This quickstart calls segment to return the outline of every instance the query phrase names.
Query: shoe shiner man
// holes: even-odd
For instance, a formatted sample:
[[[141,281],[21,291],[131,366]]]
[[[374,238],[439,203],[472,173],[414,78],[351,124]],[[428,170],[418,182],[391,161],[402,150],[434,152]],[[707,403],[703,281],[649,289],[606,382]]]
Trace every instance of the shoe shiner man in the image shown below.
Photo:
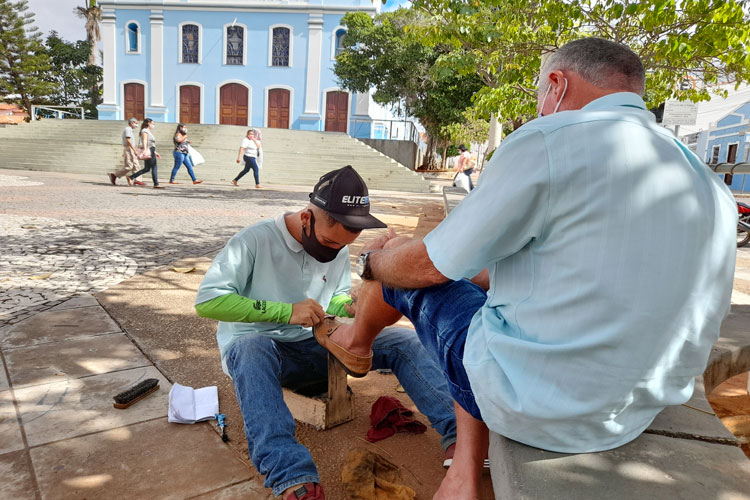
[[[293,388],[314,378],[327,379],[327,351],[315,341],[311,328],[322,321],[325,315],[350,316],[354,312],[349,295],[351,270],[348,247],[364,229],[387,227],[369,213],[370,204],[366,184],[350,165],[322,176],[310,196],[310,202],[304,209],[249,226],[234,236],[214,260],[198,291],[195,307],[199,315],[220,320],[217,335],[224,371],[232,377],[244,421],[250,456],[257,470],[265,476],[265,484],[284,499],[324,499],[317,469],[308,450],[294,439],[295,423],[282,397],[282,386]],[[391,369],[412,400],[442,437],[441,444],[445,450],[456,442],[455,414],[445,378],[436,361],[423,347],[412,329],[386,329],[377,337],[368,356],[363,357],[364,371],[350,370],[356,376],[364,376],[371,367]]]
[[[315,333],[334,352],[367,353],[378,330],[403,314],[412,320],[422,341],[440,359],[456,403],[458,433],[454,461],[434,498],[451,500],[477,498],[480,466],[487,453],[488,430],[531,446],[557,452],[594,452],[619,447],[638,437],[665,406],[685,403],[693,393],[694,377],[702,373],[730,304],[735,258],[736,206],[729,190],[706,165],[656,122],[643,100],[644,70],[639,58],[627,47],[604,39],[586,38],[566,44],[546,60],[540,76],[539,114],[545,116],[521,126],[503,142],[482,174],[482,182],[423,240],[381,237],[370,243],[358,260],[358,270],[366,281],[360,292],[354,325],[338,325],[327,319]],[[483,288],[463,278],[480,276]]]

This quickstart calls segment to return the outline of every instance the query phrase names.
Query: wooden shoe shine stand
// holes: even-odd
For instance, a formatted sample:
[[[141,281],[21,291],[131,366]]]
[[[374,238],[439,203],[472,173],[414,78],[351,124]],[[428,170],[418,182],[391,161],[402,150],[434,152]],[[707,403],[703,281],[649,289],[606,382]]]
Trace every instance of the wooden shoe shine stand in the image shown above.
[[[328,353],[328,389],[325,395],[317,397],[307,397],[289,389],[283,388],[283,397],[295,420],[308,424],[319,430],[325,430],[354,419],[354,395],[347,383],[347,374],[334,358]]]

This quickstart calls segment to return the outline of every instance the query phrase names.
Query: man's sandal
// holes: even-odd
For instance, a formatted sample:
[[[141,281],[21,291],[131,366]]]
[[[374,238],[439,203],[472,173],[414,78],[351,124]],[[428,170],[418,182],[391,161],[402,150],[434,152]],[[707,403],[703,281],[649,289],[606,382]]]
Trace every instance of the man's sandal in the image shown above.
[[[323,321],[313,328],[313,331],[316,341],[330,353],[338,362],[341,365],[345,372],[353,377],[360,378],[366,376],[371,368],[373,355],[371,350],[369,356],[363,356],[352,353],[330,339],[330,335],[342,324],[331,318],[325,318]]]

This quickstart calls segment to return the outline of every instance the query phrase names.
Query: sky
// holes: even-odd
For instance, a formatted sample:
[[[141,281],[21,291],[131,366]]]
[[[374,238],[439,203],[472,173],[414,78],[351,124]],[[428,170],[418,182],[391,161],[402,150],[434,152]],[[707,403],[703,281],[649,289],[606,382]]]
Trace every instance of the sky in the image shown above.
[[[387,12],[395,10],[400,6],[409,7],[412,3],[408,0],[387,0],[385,5],[382,10],[383,11]]]
[[[46,38],[50,31],[56,30],[61,37],[68,41],[85,40],[84,20],[77,17],[73,12],[75,7],[85,5],[85,0],[27,0],[30,11],[35,14],[35,24]],[[388,11],[394,10],[399,6],[410,6],[409,0],[387,0],[383,10]]]
[[[50,31],[54,30],[58,32],[59,36],[65,40],[73,42],[79,40],[84,40],[86,37],[84,26],[85,21],[74,14],[75,7],[80,6],[84,6],[85,0],[28,0],[29,11],[35,13],[35,19],[34,23],[39,29],[45,40]]]

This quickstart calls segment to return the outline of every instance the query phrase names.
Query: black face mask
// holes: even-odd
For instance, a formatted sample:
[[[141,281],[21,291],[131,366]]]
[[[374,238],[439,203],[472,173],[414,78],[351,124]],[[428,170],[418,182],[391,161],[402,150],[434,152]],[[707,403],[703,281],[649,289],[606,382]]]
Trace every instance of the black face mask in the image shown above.
[[[316,237],[314,227],[314,215],[310,210],[310,236],[307,235],[303,227],[301,236],[303,249],[311,256],[318,261],[322,263],[326,263],[335,259],[341,249],[335,249],[321,244]]]

